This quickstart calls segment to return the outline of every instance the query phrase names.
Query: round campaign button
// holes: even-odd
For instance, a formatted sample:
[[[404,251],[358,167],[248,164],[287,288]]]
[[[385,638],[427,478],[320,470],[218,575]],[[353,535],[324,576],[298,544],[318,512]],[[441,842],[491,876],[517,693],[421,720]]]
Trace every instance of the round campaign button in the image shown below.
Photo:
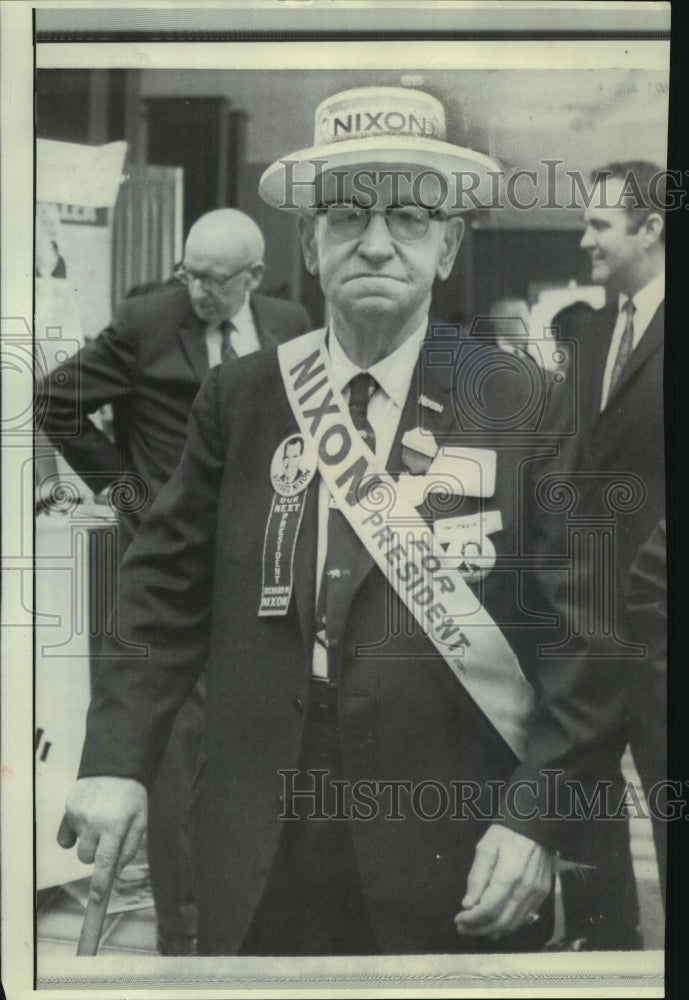
[[[490,538],[486,534],[481,538],[469,538],[462,542],[459,548],[460,561],[457,568],[467,583],[475,583],[485,578],[491,570],[495,564],[496,558],[495,548]]]
[[[295,496],[303,491],[313,479],[317,468],[317,463],[315,447],[309,444],[301,434],[297,433],[286,438],[277,448],[271,463],[270,475],[273,488],[280,496],[287,497]]]

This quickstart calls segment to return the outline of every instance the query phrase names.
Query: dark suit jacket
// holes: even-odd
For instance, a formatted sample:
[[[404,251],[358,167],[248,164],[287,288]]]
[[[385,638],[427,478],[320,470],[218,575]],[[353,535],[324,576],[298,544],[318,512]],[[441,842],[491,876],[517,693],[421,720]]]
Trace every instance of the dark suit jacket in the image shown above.
[[[661,304],[624,370],[603,411],[600,407],[604,370],[617,314],[616,304],[595,311],[577,304],[562,312],[553,322],[561,327],[562,336],[574,340],[576,347],[576,372],[571,372],[577,383],[581,431],[589,454],[587,468],[602,474],[633,473],[642,481],[641,503],[628,511],[617,512],[616,576],[620,598],[627,575],[638,550],[658,522],[665,517],[665,490],[663,380],[664,309]],[[633,630],[633,622],[624,619],[624,605],[620,605],[622,628]]]
[[[600,407],[604,370],[617,314],[616,303],[596,311],[578,302],[555,317],[562,336],[573,340],[576,348],[571,379],[577,383],[581,448],[576,467],[588,473],[582,482],[588,484],[582,495],[579,511],[610,520],[612,511],[603,503],[602,493],[595,480],[607,483],[631,473],[638,481],[608,496],[608,502],[614,502],[615,534],[614,568],[612,575],[617,637],[648,649],[659,640],[647,632],[648,619],[629,602],[631,569],[640,549],[665,516],[664,412],[663,399],[664,304],[660,305],[630,358],[602,413]],[[666,761],[665,692],[654,686],[652,654],[621,661],[619,714],[616,723],[620,756],[629,741],[646,793],[655,782],[665,779]],[[603,858],[602,869],[614,868]],[[612,894],[609,901],[612,914],[615,906]]]
[[[186,438],[186,426],[191,406],[209,369],[203,325],[192,310],[186,289],[180,286],[123,301],[110,325],[99,336],[52,373],[39,391],[48,395],[43,430],[60,450],[69,464],[97,494],[126,472],[135,472],[142,478],[150,498],[155,497],[178,463]],[[308,315],[301,305],[255,294],[250,301],[261,346],[268,349],[310,328]],[[117,445],[112,443],[88,418],[106,403],[113,404]],[[139,519],[146,508],[146,504],[138,509]]]
[[[193,409],[184,457],[138,534],[124,562],[121,599],[128,640],[148,645],[148,656],[103,660],[89,717],[80,775],[112,774],[151,782],[175,711],[193,686],[200,665],[208,661],[208,705],[204,755],[195,784],[194,826],[200,883],[200,948],[206,953],[229,954],[238,950],[265,885],[279,839],[283,769],[297,768],[309,689],[315,622],[318,474],[309,487],[294,560],[294,590],[286,618],[258,618],[264,537],[272,496],[270,469],[272,458],[298,428],[286,398],[275,353],[267,351],[212,370]],[[493,944],[457,937],[452,920],[463,896],[477,840],[501,808],[486,782],[508,780],[517,767],[514,755],[418,629],[394,628],[390,587],[353,535],[352,551],[358,553],[346,626],[339,690],[339,724],[344,776],[350,781],[436,782],[449,793],[448,806],[435,821],[416,816],[402,793],[403,821],[390,820],[390,802],[381,795],[370,819],[353,822],[354,843],[377,946],[383,952],[473,950]],[[467,382],[435,350],[417,370],[387,465],[394,474],[401,470],[401,436],[421,423],[441,442],[497,449],[497,487],[492,498],[461,497],[444,515],[499,509],[504,527],[492,537],[499,558],[495,568],[474,590],[506,634],[544,705],[539,718],[539,740],[556,766],[603,769],[605,748],[595,744],[595,715],[605,711],[601,689],[588,702],[567,698],[572,675],[538,656],[538,642],[560,637],[551,605],[528,558],[557,527],[534,500],[535,485],[554,449],[540,412],[523,423],[523,400],[516,404],[501,352],[498,361],[484,345],[473,343],[465,355]],[[548,844],[574,824],[506,822]],[[538,924],[520,931],[522,947],[539,948],[549,931]],[[585,691],[587,663],[580,663],[574,675],[578,693]],[[442,412],[420,405],[419,392],[434,401]],[[528,759],[519,770],[520,777],[533,777]],[[480,399],[470,390],[472,378],[480,379]],[[513,951],[513,941],[494,946]]]

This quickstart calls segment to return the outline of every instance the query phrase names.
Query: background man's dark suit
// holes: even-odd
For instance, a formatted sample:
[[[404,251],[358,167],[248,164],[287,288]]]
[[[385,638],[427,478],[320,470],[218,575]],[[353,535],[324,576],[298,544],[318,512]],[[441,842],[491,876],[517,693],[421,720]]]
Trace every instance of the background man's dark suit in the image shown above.
[[[192,412],[185,456],[126,555],[123,598],[130,640],[157,637],[146,667],[126,659],[100,674],[89,718],[80,776],[108,774],[152,781],[174,711],[193,686],[199,666],[208,659],[208,711],[204,758],[195,783],[194,825],[200,886],[200,951],[213,954],[234,953],[240,948],[270,873],[281,828],[281,769],[297,768],[308,699],[315,626],[318,477],[310,484],[294,562],[294,593],[286,618],[258,618],[265,527],[272,498],[270,467],[274,454],[298,428],[285,396],[275,354],[267,352],[212,371]],[[476,845],[491,819],[487,780],[510,779],[516,758],[419,631],[389,635],[390,593],[382,575],[354,537],[359,554],[343,643],[347,652],[340,676],[339,719],[344,775],[347,779],[436,781],[451,790],[453,781],[472,780],[483,789],[479,807],[489,819],[451,819],[452,808],[438,821],[415,818],[407,805],[402,822],[387,819],[385,801],[376,818],[351,824],[362,885],[378,952],[539,949],[550,933],[547,902],[540,921],[499,942],[456,936],[453,919],[463,896]],[[557,719],[545,708],[539,721],[534,761],[540,767],[543,753],[556,766],[603,770],[608,747],[594,744],[589,717],[606,710],[602,691],[587,699],[579,663],[576,700],[565,689],[573,674],[535,655],[544,634],[535,610],[543,607],[543,595],[528,597],[532,581],[499,564],[475,590],[510,642],[545,703],[558,702]],[[500,509],[504,528],[491,536],[499,556],[528,553],[534,530],[524,523],[537,508],[531,491],[543,462],[526,460],[535,450],[507,434],[501,442],[491,421],[488,433],[460,432],[461,398],[450,369],[425,370],[421,389],[415,374],[388,463],[390,471],[401,471],[401,435],[423,422],[440,440],[498,449],[496,495],[481,502],[468,496],[452,514]],[[576,823],[507,820],[516,831],[550,844]],[[495,397],[487,406],[516,412],[499,366]],[[431,399],[443,413],[419,406],[419,391]],[[534,778],[528,759],[519,770],[519,777]],[[539,511],[539,532],[547,534],[546,515]]]
[[[49,395],[44,428],[72,467],[96,493],[115,482],[122,472],[135,472],[144,483],[134,491],[147,501],[119,518],[119,555],[125,552],[145,513],[177,465],[186,441],[187,420],[194,400],[209,369],[205,327],[193,310],[185,287],[174,286],[163,291],[123,301],[109,327],[51,375],[43,391]],[[186,818],[192,777],[197,765],[204,710],[203,683],[199,684],[180,712],[158,778],[149,793],[149,858],[159,926],[159,948],[177,953],[193,947],[195,912]],[[249,301],[261,347],[270,348],[310,328],[309,316],[299,304],[254,294]],[[87,417],[108,402],[114,406],[116,444]]]
[[[595,311],[581,302],[565,309],[554,319],[561,337],[574,340],[576,347],[576,381],[579,391],[580,436],[584,439],[580,467],[613,479],[615,474],[632,473],[641,479],[645,493],[635,510],[616,514],[616,540],[614,577],[617,635],[626,641],[648,645],[642,618],[629,611],[626,595],[630,570],[638,552],[665,513],[665,491],[663,377],[664,305],[659,307],[630,358],[604,409],[600,409],[604,371],[617,315],[617,302]],[[570,938],[597,937],[601,947],[620,947],[633,940],[638,913],[626,822],[594,823],[590,831],[597,856],[599,888],[596,903],[600,925],[592,929],[588,898],[581,896],[585,884],[571,874],[563,875],[563,889],[572,901],[573,926],[567,931]],[[627,698],[617,726],[621,756],[628,740],[645,791],[666,778],[666,755],[664,714],[660,717],[662,699],[647,700],[649,665],[646,658],[627,660],[622,677]],[[598,490],[582,500],[591,513],[605,514]],[[662,846],[666,833],[661,824],[654,822],[655,841]]]
[[[618,579],[622,580],[627,574],[639,547],[665,513],[665,491],[663,383],[664,308],[661,304],[625,367],[602,412],[600,406],[605,365],[617,314],[616,304],[600,310],[574,310],[573,323],[563,316],[561,336],[574,338],[578,348],[578,380],[582,431],[587,435],[594,470],[601,472],[633,472],[643,480],[648,494],[639,509],[618,517]]]
[[[48,405],[43,431],[58,445],[67,462],[97,494],[117,479],[121,472],[133,471],[143,478],[152,501],[176,467],[186,439],[186,426],[191,406],[209,367],[204,325],[191,308],[186,288],[180,287],[123,301],[109,327],[51,375],[47,383]],[[301,305],[260,295],[251,295],[251,308],[261,347],[268,349],[310,328],[309,316]],[[108,402],[114,405],[116,444],[112,443],[87,417]],[[140,521],[146,507],[135,513],[134,521]]]

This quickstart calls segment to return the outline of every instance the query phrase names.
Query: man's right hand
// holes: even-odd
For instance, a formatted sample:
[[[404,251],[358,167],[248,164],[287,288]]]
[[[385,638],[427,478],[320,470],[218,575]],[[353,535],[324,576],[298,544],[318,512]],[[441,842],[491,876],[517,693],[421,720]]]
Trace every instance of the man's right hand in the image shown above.
[[[66,811],[57,836],[60,846],[71,849],[78,840],[77,852],[79,859],[86,864],[95,863],[90,893],[95,902],[104,896],[111,881],[113,869],[116,875],[133,859],[147,824],[147,792],[143,785],[134,779],[103,776],[83,778],[77,781],[66,802]]]

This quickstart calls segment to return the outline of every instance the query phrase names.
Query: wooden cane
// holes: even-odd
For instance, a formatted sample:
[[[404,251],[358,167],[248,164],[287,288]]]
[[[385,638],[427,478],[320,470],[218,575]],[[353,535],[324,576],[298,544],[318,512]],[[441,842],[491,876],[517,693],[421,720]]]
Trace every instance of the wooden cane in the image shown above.
[[[115,862],[109,869],[103,895],[99,901],[95,901],[89,891],[89,896],[77,949],[76,956],[93,956],[97,955],[104,922],[116,873],[117,863],[117,858]]]
[[[93,956],[97,955],[101,935],[119,860],[119,851],[108,871],[103,895],[99,901],[93,900],[90,890],[76,954],[80,956]],[[61,822],[57,839],[64,846],[72,846],[76,837],[65,815]]]

